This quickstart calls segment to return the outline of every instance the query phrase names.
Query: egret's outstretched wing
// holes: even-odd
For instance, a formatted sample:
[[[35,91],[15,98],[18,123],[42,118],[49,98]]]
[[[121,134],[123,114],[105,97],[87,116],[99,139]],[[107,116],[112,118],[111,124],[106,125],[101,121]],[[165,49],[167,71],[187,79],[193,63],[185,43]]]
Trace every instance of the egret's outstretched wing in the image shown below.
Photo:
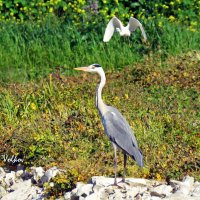
[[[109,22],[107,26],[105,31],[103,40],[104,42],[108,42],[111,38],[116,28],[120,28],[120,30],[123,26],[121,22],[117,17],[113,17]]]
[[[147,37],[142,25],[138,20],[132,17],[131,17],[127,26],[130,31],[131,32],[135,31],[137,28],[138,27],[139,27],[142,33],[144,40],[145,42],[147,39]]]
[[[132,157],[137,163],[139,166],[143,166],[143,156],[140,150],[139,150],[137,142],[132,130],[126,120],[116,108],[109,106],[108,107],[107,106],[108,110],[102,117],[103,124],[105,129],[105,131],[111,141],[114,143],[126,153]]]

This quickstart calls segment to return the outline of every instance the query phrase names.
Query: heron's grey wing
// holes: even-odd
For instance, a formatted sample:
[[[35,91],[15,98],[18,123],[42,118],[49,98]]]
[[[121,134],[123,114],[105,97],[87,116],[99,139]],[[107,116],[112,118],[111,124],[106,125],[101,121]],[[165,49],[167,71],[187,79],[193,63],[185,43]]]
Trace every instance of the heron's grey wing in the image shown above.
[[[143,27],[141,23],[135,18],[131,17],[127,26],[130,32],[132,32],[136,30],[137,28],[138,27],[139,27],[142,33],[143,37],[146,42],[147,38],[147,37]]]
[[[132,130],[125,118],[124,118],[118,110],[112,107],[111,106],[112,110],[107,112],[102,116],[104,128],[106,133],[111,141],[114,143],[125,152],[129,155],[137,162],[139,166],[143,166],[143,157],[141,151],[139,150],[137,142]]]
[[[104,42],[108,42],[111,38],[116,28],[120,28],[120,30],[123,26],[121,22],[118,18],[114,17],[109,21],[109,22],[107,26],[105,31],[103,40]]]

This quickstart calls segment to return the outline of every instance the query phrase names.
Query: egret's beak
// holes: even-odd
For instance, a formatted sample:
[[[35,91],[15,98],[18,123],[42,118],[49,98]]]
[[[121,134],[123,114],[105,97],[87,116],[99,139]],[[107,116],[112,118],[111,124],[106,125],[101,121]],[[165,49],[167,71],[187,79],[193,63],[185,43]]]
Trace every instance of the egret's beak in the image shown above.
[[[76,70],[84,71],[88,71],[89,69],[89,67],[79,67],[77,68],[73,68]]]

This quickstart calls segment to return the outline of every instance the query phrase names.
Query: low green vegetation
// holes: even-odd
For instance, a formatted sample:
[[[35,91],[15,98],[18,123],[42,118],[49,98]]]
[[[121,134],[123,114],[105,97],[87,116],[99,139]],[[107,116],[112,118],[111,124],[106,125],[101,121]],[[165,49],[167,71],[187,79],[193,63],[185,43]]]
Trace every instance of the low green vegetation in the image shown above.
[[[49,188],[53,195],[62,193],[63,189],[70,189],[78,181],[86,181],[93,175],[113,176],[113,150],[110,142],[104,133],[100,118],[94,103],[95,86],[99,79],[96,75],[85,74],[75,77],[62,75],[58,71],[37,82],[34,81],[22,84],[17,83],[9,84],[1,83],[0,88],[0,134],[1,154],[15,155],[24,159],[24,164],[28,166],[44,166],[48,168],[55,165],[65,170],[64,175],[56,177],[55,189]],[[200,57],[200,51],[191,51],[180,56],[171,56],[163,62],[159,53],[152,56],[147,56],[143,61],[128,67],[119,72],[112,72],[107,70],[107,84],[103,92],[103,97],[106,102],[118,108],[128,120],[134,131],[144,156],[145,167],[140,169],[132,159],[128,159],[128,169],[127,176],[162,179],[167,177],[180,179],[186,174],[196,177],[194,178],[200,180],[199,157],[200,142],[199,137],[199,115],[200,101],[199,97]],[[119,153],[118,177],[123,174],[123,155]],[[0,165],[6,165],[2,160]]]
[[[160,179],[172,178],[180,179],[187,174],[193,176],[198,180],[200,179],[200,138],[199,132],[200,124],[200,97],[199,93],[200,57],[199,16],[200,0],[150,1],[141,0],[132,3],[122,0],[76,0],[47,0],[27,1],[23,0],[5,1],[0,1],[0,155],[14,155],[24,160],[23,164],[27,166],[42,166],[46,168],[57,166],[66,171],[61,175],[56,176],[54,180],[55,184],[53,188],[46,184],[46,189],[53,197],[61,195],[64,191],[72,189],[77,181],[86,181],[93,175],[113,176],[113,151],[112,146],[105,134],[94,102],[95,87],[99,79],[96,75],[84,74],[78,74],[72,68],[98,62],[105,69],[107,77],[107,84],[103,92],[103,97],[107,103],[117,107],[127,119],[133,129],[144,156],[145,167],[141,169],[129,158],[127,176]],[[121,38],[118,33],[113,36],[109,43],[103,43],[103,36],[107,22],[116,14],[126,25],[130,16],[134,16],[142,23],[148,39],[145,44],[142,40],[141,31],[137,30],[128,38]],[[123,156],[119,153],[118,176],[123,174]],[[9,167],[11,163],[7,163],[0,159],[0,165]]]
[[[64,68],[63,73],[67,75],[73,75],[71,68],[93,63],[99,63],[106,69],[114,69],[118,70],[141,60],[155,52],[159,52],[163,61],[168,55],[173,55],[183,53],[193,49],[199,49],[200,39],[199,32],[192,32],[185,27],[175,23],[171,23],[166,20],[156,19],[148,20],[143,24],[147,34],[148,40],[146,44],[142,43],[141,31],[139,29],[129,38],[120,38],[119,34],[115,34],[109,43],[103,43],[102,38],[107,24],[102,22],[93,28],[87,29],[87,25],[80,28],[67,23],[66,21],[53,16],[49,16],[39,23],[33,21],[29,21],[19,24],[12,22],[0,22],[0,80],[8,82],[23,82],[42,78],[52,72],[55,72],[57,67],[60,66]]]

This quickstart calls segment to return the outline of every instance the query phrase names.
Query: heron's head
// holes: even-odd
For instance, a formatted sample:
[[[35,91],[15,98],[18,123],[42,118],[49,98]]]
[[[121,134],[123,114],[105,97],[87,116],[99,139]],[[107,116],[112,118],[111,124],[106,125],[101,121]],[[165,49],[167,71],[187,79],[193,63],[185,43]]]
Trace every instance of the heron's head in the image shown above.
[[[85,67],[82,67],[74,68],[75,70],[86,71],[84,72],[98,73],[100,74],[103,70],[103,68],[98,64],[93,64]]]

